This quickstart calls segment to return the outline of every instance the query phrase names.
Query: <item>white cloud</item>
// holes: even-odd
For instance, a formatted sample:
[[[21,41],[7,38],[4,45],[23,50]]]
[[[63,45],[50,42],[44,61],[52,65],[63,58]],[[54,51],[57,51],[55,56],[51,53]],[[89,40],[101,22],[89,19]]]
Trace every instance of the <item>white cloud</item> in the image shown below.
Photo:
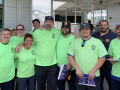
[[[51,0],[33,0],[33,10],[38,10],[42,11],[46,13],[50,12],[51,4]],[[55,8],[62,4],[64,2],[55,2],[54,0],[53,4],[53,8]]]

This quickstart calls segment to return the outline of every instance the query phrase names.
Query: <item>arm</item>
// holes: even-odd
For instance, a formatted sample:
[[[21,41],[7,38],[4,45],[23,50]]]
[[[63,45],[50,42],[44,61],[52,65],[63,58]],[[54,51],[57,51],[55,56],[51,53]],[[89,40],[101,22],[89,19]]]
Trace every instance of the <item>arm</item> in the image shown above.
[[[78,36],[76,33],[71,32],[71,34],[75,36],[75,39],[79,37]]]
[[[112,60],[114,60],[113,57],[114,56],[108,55],[108,58]],[[117,61],[110,61],[111,64],[113,64]]]
[[[15,50],[17,53],[20,52],[21,47],[25,44],[23,43],[19,45],[15,48]]]
[[[73,67],[72,66],[69,62],[66,69],[69,70]]]
[[[68,59],[72,66],[76,69],[76,73],[79,78],[83,78],[83,73],[82,72],[75,62],[74,58],[72,56],[68,55]]]
[[[94,76],[95,76],[95,72],[104,64],[106,58],[104,57],[103,57],[99,59],[97,63],[94,67],[89,73],[89,79],[93,80]]]

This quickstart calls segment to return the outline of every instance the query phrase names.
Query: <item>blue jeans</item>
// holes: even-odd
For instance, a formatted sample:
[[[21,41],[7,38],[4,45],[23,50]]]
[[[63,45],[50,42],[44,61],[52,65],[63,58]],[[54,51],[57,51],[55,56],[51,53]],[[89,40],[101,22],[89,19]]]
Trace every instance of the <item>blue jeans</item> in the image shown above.
[[[104,90],[103,87],[104,77],[105,77],[109,86],[109,90],[112,90],[112,86],[111,88],[112,84],[111,80],[112,82],[111,74],[111,68],[106,68],[102,67],[101,69],[100,67],[100,90]]]
[[[13,90],[13,86],[14,80],[13,79],[7,82],[1,83],[0,84],[0,88],[3,90]]]
[[[47,81],[47,90],[57,90],[57,65],[55,64],[56,65],[48,66],[35,66],[35,70],[37,83],[37,87],[38,89],[36,90],[45,90],[46,79]]]
[[[27,88],[27,90],[34,90],[35,86],[35,75],[27,78],[21,78],[17,77],[17,90],[26,90],[26,86]]]
[[[112,79],[112,89],[115,90],[120,90],[120,81],[118,81],[114,79]]]
[[[68,81],[69,90],[76,90],[75,81],[76,81],[76,77],[75,70],[74,70],[72,71],[71,72],[71,77],[70,81]],[[59,90],[65,90],[65,85],[66,81],[60,80],[58,80],[58,86]],[[60,68],[58,66],[58,73],[59,75]]]

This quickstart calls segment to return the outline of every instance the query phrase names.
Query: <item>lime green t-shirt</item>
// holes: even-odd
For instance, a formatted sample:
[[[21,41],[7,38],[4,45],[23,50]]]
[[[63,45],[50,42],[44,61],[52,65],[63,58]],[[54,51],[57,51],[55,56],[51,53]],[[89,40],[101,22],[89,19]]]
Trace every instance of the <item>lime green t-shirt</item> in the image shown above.
[[[57,45],[57,59],[58,65],[60,68],[62,64],[68,65],[69,62],[67,58],[67,54],[68,52],[69,46],[74,39],[75,38],[71,33],[69,36],[65,38],[65,36],[64,38],[62,34],[58,40]],[[72,68],[72,70],[73,70],[73,69]]]
[[[113,56],[114,60],[119,59],[120,57],[120,52],[119,54],[120,50],[120,40],[119,40],[116,38],[114,39],[110,42],[109,50],[108,48],[108,54],[112,56]],[[112,66],[112,70],[111,74],[117,77],[120,77],[120,70],[119,72],[120,68],[120,62],[119,61],[115,62]]]
[[[33,35],[33,31],[30,31],[29,34]]]
[[[13,40],[15,42],[19,42],[18,45],[22,43],[24,43],[24,37],[20,38],[16,36],[12,36],[10,40]],[[17,62],[18,64],[17,59],[14,60],[15,66],[15,70],[17,67]]]
[[[95,38],[91,37],[89,40],[85,41],[85,44],[83,48],[82,45],[83,41],[81,37],[79,38],[74,40],[71,44],[68,51],[68,55],[74,56],[75,57],[75,61],[79,68],[82,70],[83,74],[89,74],[89,73],[97,63],[99,59],[100,58],[108,54],[107,53],[107,52],[104,46],[101,41]],[[100,76],[99,70],[97,70],[95,74],[97,76],[95,77]]]
[[[18,43],[11,40],[10,40],[8,44],[5,45],[0,42],[0,83],[2,83],[12,80],[14,78],[15,74],[14,60],[15,48],[18,44]]]
[[[34,32],[32,31],[30,31],[29,34],[33,35]],[[34,38],[33,37],[33,41],[32,45],[35,46]]]
[[[17,77],[23,78],[30,77],[34,75],[35,75],[34,67],[35,59],[35,47],[34,46],[30,46],[32,47],[28,50],[26,50],[22,45],[20,52],[19,53],[15,53],[15,58],[18,58],[18,62],[17,73]]]
[[[56,55],[56,46],[58,39],[61,34],[61,31],[59,29],[55,28],[53,28],[49,31],[48,31],[43,28],[43,30],[37,29],[34,31],[33,36],[34,40],[36,44],[36,48],[35,46],[36,52],[36,59],[35,64],[39,66],[50,66],[56,64],[57,64]]]

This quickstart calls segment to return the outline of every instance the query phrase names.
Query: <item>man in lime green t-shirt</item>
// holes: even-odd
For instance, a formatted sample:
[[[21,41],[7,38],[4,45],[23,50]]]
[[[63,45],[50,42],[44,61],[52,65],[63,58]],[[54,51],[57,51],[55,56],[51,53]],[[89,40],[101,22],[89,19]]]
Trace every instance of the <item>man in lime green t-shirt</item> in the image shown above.
[[[113,39],[110,43],[110,45],[108,51],[108,57],[112,60],[114,60],[112,61],[110,61],[113,65],[112,66],[112,70],[111,74],[112,80],[112,90],[120,90],[120,62],[118,61],[114,61],[115,60],[120,59],[120,52],[119,54],[120,50],[120,24],[119,22],[116,26],[115,31],[117,35],[117,38]]]
[[[37,86],[38,90],[44,90],[45,88],[45,84],[47,79],[47,89],[50,90],[57,90],[57,68],[56,51],[56,46],[58,39],[61,34],[61,31],[59,29],[55,28],[53,28],[54,22],[54,21],[53,17],[49,16],[48,15],[45,19],[44,23],[44,27],[43,30],[36,29],[33,34],[34,41],[36,45],[35,50],[36,48],[36,56],[35,67],[35,71],[37,82]]]
[[[77,77],[81,78],[83,78],[83,74],[88,74],[89,76],[88,75],[89,80],[93,80],[95,76],[96,82],[96,87],[91,86],[91,87],[86,85],[82,85],[78,84],[78,78],[76,80],[76,89],[79,90],[99,90],[100,88],[100,75],[99,70],[101,66],[102,66],[105,61],[105,57],[107,56],[107,52],[104,46],[101,41],[97,39],[90,36],[90,27],[88,23],[83,23],[81,26],[80,32],[82,36],[82,37],[79,38],[74,40],[71,44],[69,48],[68,55],[68,60],[69,60],[71,64],[76,70]]]
[[[57,49],[56,47],[57,55],[58,69],[58,73],[59,75],[60,68],[62,64],[68,65],[67,66],[68,73],[72,74],[71,75],[71,78],[68,83],[69,89],[70,90],[76,90],[75,84],[75,80],[76,74],[75,76],[75,71],[72,67],[67,58],[67,54],[69,47],[70,43],[74,40],[75,36],[69,33],[71,33],[71,27],[70,29],[71,25],[70,22],[63,22],[62,25],[61,30],[62,34],[59,38],[57,44]],[[67,81],[62,80],[58,80],[58,86],[59,90],[65,90],[65,82]]]
[[[11,30],[7,29],[9,28],[4,28],[1,33],[0,48],[0,88],[3,90],[13,90],[13,79],[15,75],[15,73],[14,60],[15,48],[18,44],[18,43],[11,40],[10,41],[11,35]]]

